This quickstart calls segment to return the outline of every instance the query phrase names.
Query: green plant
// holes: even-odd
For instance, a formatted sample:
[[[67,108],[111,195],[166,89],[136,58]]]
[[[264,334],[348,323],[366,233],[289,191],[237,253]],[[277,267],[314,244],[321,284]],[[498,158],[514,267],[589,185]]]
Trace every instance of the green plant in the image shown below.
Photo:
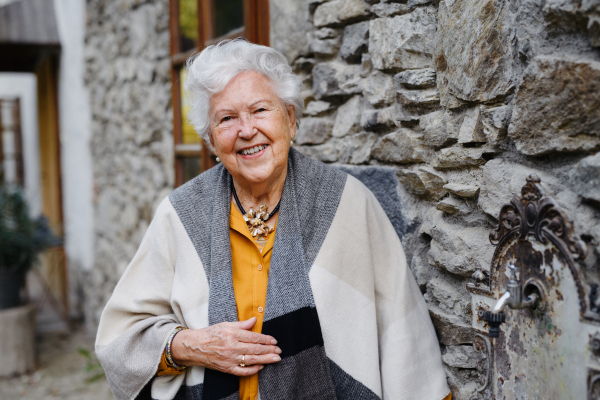
[[[78,348],[78,352],[86,359],[86,372],[91,375],[85,379],[86,383],[91,383],[96,381],[104,377],[105,377],[105,373],[99,361],[98,361],[93,353],[83,348]]]
[[[197,7],[198,3],[197,0],[179,0],[179,19],[180,31],[183,36],[190,39],[196,40],[198,37]]]
[[[27,203],[21,190],[4,187],[0,186],[0,270],[11,270],[17,272],[26,272],[31,266],[40,252],[51,246],[60,244],[60,239],[54,235],[48,225],[48,220],[44,216],[34,219],[30,217]]]

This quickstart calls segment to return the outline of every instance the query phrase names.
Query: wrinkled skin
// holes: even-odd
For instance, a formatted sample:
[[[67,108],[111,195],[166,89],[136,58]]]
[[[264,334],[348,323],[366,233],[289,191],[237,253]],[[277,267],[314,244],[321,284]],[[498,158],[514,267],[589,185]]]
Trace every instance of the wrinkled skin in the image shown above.
[[[256,209],[266,203],[271,211],[280,200],[287,172],[287,165],[290,142],[296,134],[296,121],[293,107],[284,105],[273,91],[269,79],[257,72],[248,71],[238,74],[221,92],[214,95],[210,101],[210,139],[215,152],[232,176],[237,194],[245,210]],[[174,361],[180,365],[204,367],[240,376],[254,375],[266,364],[279,362],[281,350],[277,347],[275,338],[250,331],[257,321],[254,317],[245,321],[220,323],[203,329],[180,331],[173,340],[171,350]],[[267,146],[254,154],[241,153],[257,146]],[[246,367],[239,367],[243,355]]]
[[[233,177],[235,188],[245,210],[252,207],[256,209],[263,204],[267,204],[272,211],[281,197],[287,171],[287,165],[290,142],[296,134],[296,121],[293,107],[284,105],[273,91],[269,79],[257,72],[247,71],[239,74],[228,84],[222,92],[216,94],[211,98],[209,114],[210,122],[210,138],[216,155],[221,158],[223,164]],[[243,155],[243,151],[260,145],[267,146],[263,151],[250,155]]]
[[[263,368],[263,364],[279,362],[281,350],[274,344],[278,343],[273,337],[249,331],[257,321],[254,317],[246,321],[221,323],[202,329],[180,331],[175,337],[172,343],[172,356],[177,364],[189,366],[201,366],[239,376],[247,376],[255,374]],[[242,368],[238,365],[242,362],[243,354],[246,367]]]

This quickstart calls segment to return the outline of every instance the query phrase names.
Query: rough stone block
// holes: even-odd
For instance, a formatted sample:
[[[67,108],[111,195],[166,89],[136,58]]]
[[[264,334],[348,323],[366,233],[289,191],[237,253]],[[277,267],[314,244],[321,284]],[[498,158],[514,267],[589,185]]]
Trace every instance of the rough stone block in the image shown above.
[[[150,38],[156,37],[155,30],[157,19],[156,7],[146,4],[130,12],[130,19],[128,43],[131,45],[131,54],[139,54],[148,51],[148,47],[152,45]]]
[[[428,304],[435,304],[442,312],[459,317],[465,322],[471,321],[471,297],[466,291],[461,292],[457,286],[456,280],[443,279],[440,277],[433,277],[427,282],[426,287],[427,290],[424,296]]]
[[[343,32],[343,41],[340,49],[339,54],[346,62],[353,63],[361,61],[361,55],[366,52],[368,48],[369,30],[369,22],[367,21],[362,22],[346,26]]]
[[[443,199],[436,205],[436,209],[452,215],[466,215],[470,211],[468,206],[466,205],[464,201],[453,197],[448,197]],[[446,188],[446,185],[443,186]]]
[[[378,141],[373,149],[373,157],[385,162],[400,163],[428,162],[432,157],[432,149],[424,145],[422,140],[423,134],[406,128],[401,128],[400,130],[391,133],[384,136]]]
[[[600,46],[600,1],[596,0],[546,0],[543,9],[543,14],[547,24],[547,28],[552,32],[563,32],[572,30],[587,32],[590,37],[590,41],[592,46],[596,47]]]
[[[476,196],[479,192],[480,188],[476,186],[464,184],[456,183],[448,183],[443,187],[451,193],[457,196],[465,198],[471,198]]]
[[[477,390],[481,385],[479,382],[478,375],[475,370],[467,369],[462,369],[449,366],[443,364],[446,373],[448,384],[452,393],[452,400],[471,400],[479,394]]]
[[[421,89],[432,88],[436,87],[436,71],[432,68],[425,68],[423,69],[413,70],[409,70],[401,72],[395,75],[394,79],[396,83],[410,89]]]
[[[441,149],[437,154],[432,164],[435,168],[442,169],[452,169],[484,165],[486,162],[484,155],[495,153],[493,150],[485,148],[466,148],[456,146],[458,147],[453,147]]]
[[[600,62],[586,60],[548,56],[540,56],[535,58],[525,72],[515,100],[511,123],[508,129],[508,134],[515,142],[518,151],[528,155],[539,155],[557,151],[580,151],[600,148]]]
[[[313,146],[300,146],[294,147],[303,154],[309,157],[316,159],[325,163],[332,163],[338,161],[338,150],[336,146],[337,143],[332,139],[324,144]]]
[[[326,118],[312,117],[302,118],[295,140],[298,145],[309,144],[321,144],[331,135],[333,124],[331,120]]]
[[[397,126],[397,118],[398,116],[396,107],[393,106],[382,109],[370,109],[364,110],[361,116],[360,124],[363,129],[370,131],[385,131]]]
[[[492,145],[498,144],[500,142],[506,137],[512,113],[512,107],[508,105],[486,109],[481,111],[481,120],[483,133],[487,142]]]
[[[373,70],[373,67],[371,58],[370,54],[366,53],[365,53],[361,55],[361,71],[360,76],[364,78],[365,77]]]
[[[469,325],[465,323],[459,318],[455,316],[444,314],[439,308],[435,307],[429,307],[429,311],[437,336],[441,343],[447,346],[452,345],[469,344],[473,342],[474,336],[473,328]]]
[[[436,28],[435,8],[431,7],[417,9],[412,13],[391,18],[379,18],[370,21],[370,28],[369,51],[371,55],[374,68],[384,70],[412,69],[425,68],[433,66],[434,37]]]
[[[328,102],[315,100],[310,102],[305,109],[304,112],[305,115],[313,116],[317,116],[322,114],[330,110],[332,105]]]
[[[457,110],[446,110],[446,127],[449,138],[456,139],[457,142],[466,114],[465,109],[459,109]]]
[[[313,22],[316,27],[333,26],[338,26],[344,23],[350,23],[359,20],[364,19],[370,15],[369,6],[364,0],[334,0],[329,2],[322,4],[316,8],[314,13]]]
[[[471,227],[459,226],[446,222],[441,213],[434,213],[430,222],[429,233],[432,238],[431,245],[428,255],[428,261],[433,266],[446,270],[451,273],[463,276],[469,276],[477,269],[488,270],[490,261],[493,255],[494,247],[489,242],[489,229],[487,228],[476,226]]]
[[[406,14],[414,9],[407,4],[395,3],[380,3],[372,6],[370,11],[379,17],[389,17]]]
[[[312,71],[313,79],[313,91],[318,99],[334,96],[339,96],[357,94],[361,93],[361,76],[360,78],[361,67],[356,65],[346,65],[340,62],[333,61],[316,64]]]
[[[462,144],[473,143],[485,143],[486,139],[483,131],[483,127],[481,121],[481,116],[480,107],[476,107],[471,109],[466,112],[460,129],[458,139],[458,143]]]
[[[404,125],[402,126],[414,127],[418,125],[420,120],[427,112],[431,112],[432,110],[428,108],[405,107],[397,103],[395,103],[391,108],[395,109],[394,119],[398,126]]]
[[[477,368],[478,354],[474,347],[469,345],[463,345],[461,346],[447,346],[445,350],[446,350],[442,357],[443,362],[447,365],[452,367],[473,369]]]
[[[270,46],[284,54],[290,64],[308,49],[308,37],[307,33],[312,27],[309,21],[309,7],[307,0],[277,0],[269,3]]]
[[[398,103],[408,107],[429,107],[433,106],[438,105],[440,101],[440,97],[439,93],[437,89],[415,90],[407,90],[403,89],[398,91],[396,99]]]
[[[600,153],[582,159],[570,173],[570,184],[574,191],[587,199],[591,199],[600,202]]]
[[[300,57],[296,58],[292,65],[295,71],[310,73],[317,62],[315,58],[307,57]]]
[[[325,27],[327,28],[322,28],[317,30],[313,32],[314,37],[318,39],[325,39],[340,38],[341,36],[342,30],[333,28],[329,28]]]
[[[318,55],[324,56],[328,56],[336,54],[340,48],[341,44],[341,36],[331,38],[317,39],[311,41],[310,46],[310,51]]]
[[[342,137],[352,133],[357,133],[361,131],[360,120],[363,108],[363,98],[360,96],[354,96],[344,104],[338,108],[338,109],[332,133],[334,137]]]
[[[514,46],[515,24],[511,22],[508,10],[511,2],[500,2],[492,0],[466,0],[462,1],[441,1],[439,7],[435,59],[437,73],[438,87],[440,91],[442,106],[449,102],[449,94],[463,100],[483,102],[505,96],[515,89],[517,78]]]
[[[393,78],[389,75],[383,73],[379,71],[374,71],[364,79],[361,83],[363,94],[369,103],[374,106],[388,105],[394,101],[394,97]]]
[[[416,196],[422,197],[436,201],[442,198],[447,192],[443,187],[446,182],[443,176],[439,172],[423,167],[417,167],[417,168],[397,170],[398,178],[408,192]]]
[[[450,138],[446,126],[446,111],[436,111],[422,116],[421,115],[419,122],[419,128],[424,132],[423,141],[426,144],[435,147],[440,147],[449,145],[457,140]]]
[[[541,180],[547,196],[551,196],[558,200],[560,206],[573,210],[580,201],[577,195],[571,191],[552,175],[531,167],[500,159],[494,159],[481,167],[483,173],[482,180],[482,184],[478,200],[478,204],[482,211],[497,219],[501,208],[504,204],[508,203],[514,195],[520,194],[522,186],[525,184],[527,177],[531,174],[536,174]],[[578,217],[576,213],[571,213],[571,217]]]
[[[359,164],[364,164],[370,161],[372,149],[377,139],[375,134],[366,132],[362,132],[354,135],[346,136],[342,142],[341,147],[338,152],[339,156],[338,161],[342,163]]]

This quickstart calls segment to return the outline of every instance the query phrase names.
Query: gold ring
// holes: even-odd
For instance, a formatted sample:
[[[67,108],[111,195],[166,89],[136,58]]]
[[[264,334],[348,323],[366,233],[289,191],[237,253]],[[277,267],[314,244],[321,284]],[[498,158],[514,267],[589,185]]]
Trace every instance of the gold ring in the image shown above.
[[[245,360],[245,355],[242,355],[242,362],[238,365],[243,368],[246,367]]]

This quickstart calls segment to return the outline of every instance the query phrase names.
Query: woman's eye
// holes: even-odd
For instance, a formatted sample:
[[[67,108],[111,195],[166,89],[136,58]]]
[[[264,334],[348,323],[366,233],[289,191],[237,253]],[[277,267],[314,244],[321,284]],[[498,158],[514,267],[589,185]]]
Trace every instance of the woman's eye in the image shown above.
[[[264,108],[260,108],[255,111],[258,112],[266,111],[266,109]]]
[[[225,116],[227,117],[223,117],[221,121],[222,122],[226,122],[232,119],[231,118],[230,116]]]

